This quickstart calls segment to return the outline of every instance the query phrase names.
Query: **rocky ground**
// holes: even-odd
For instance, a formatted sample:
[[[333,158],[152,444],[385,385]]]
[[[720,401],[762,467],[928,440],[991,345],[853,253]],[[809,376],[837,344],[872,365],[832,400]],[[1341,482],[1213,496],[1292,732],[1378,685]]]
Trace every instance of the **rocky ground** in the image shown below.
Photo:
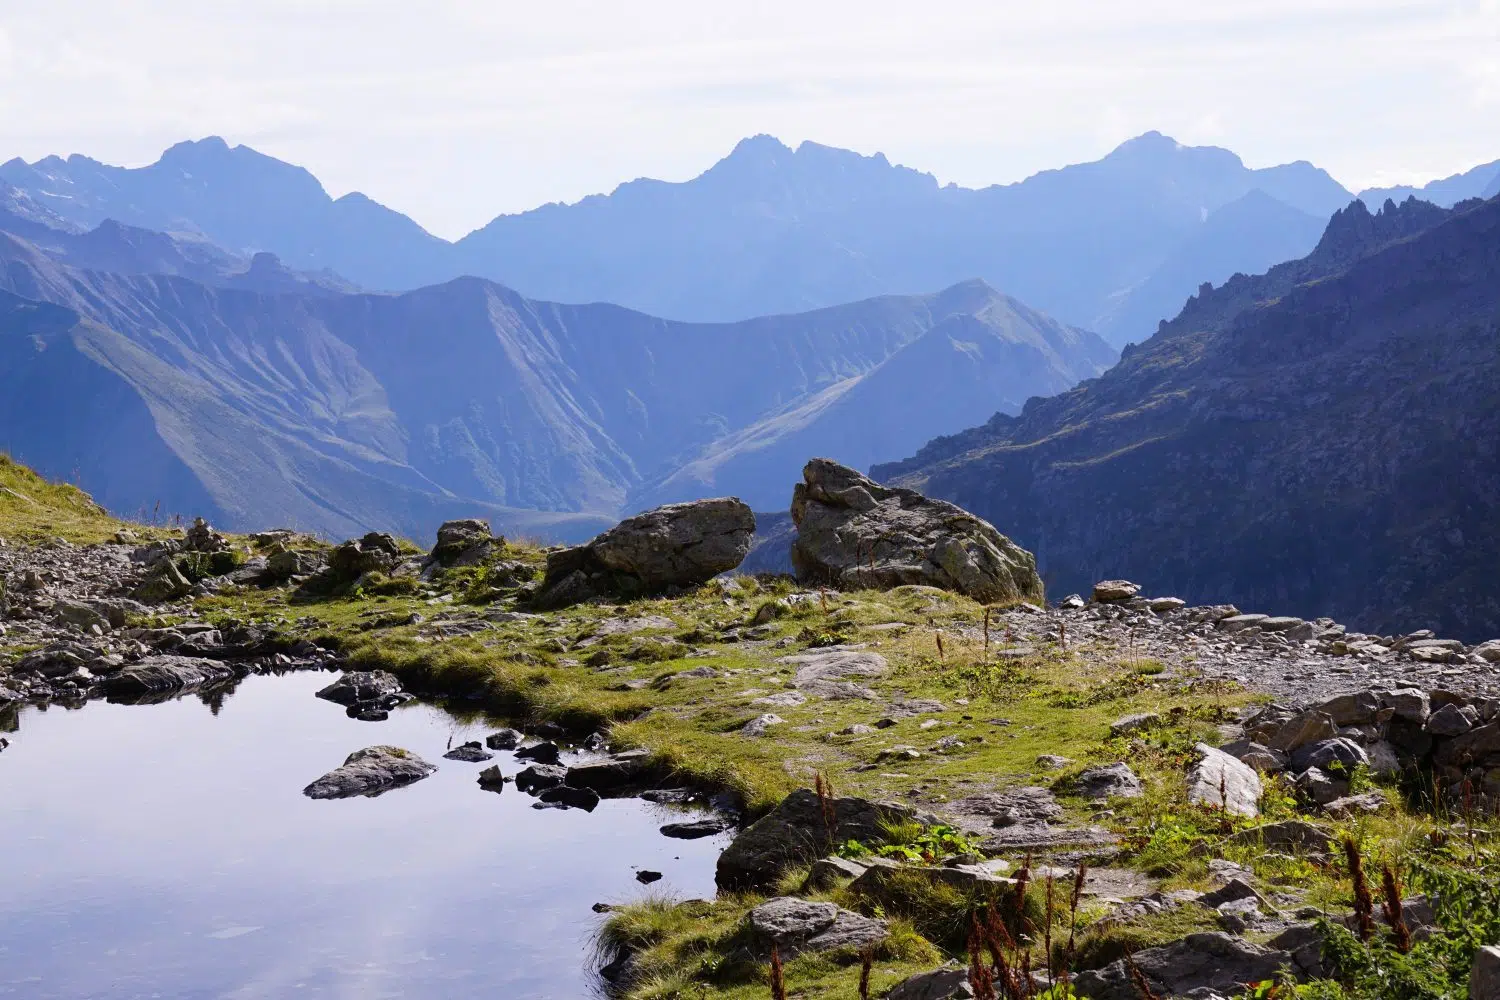
[[[1478,946],[1500,937],[1500,860],[1489,845],[1500,787],[1500,642],[1466,645],[1417,630],[1402,636],[1359,636],[1333,622],[1200,607],[1117,580],[1049,605],[981,602],[963,591],[1027,594],[1028,556],[980,521],[975,527],[915,495],[886,497],[841,473],[802,494],[822,528],[800,558],[837,581],[715,575],[749,550],[747,511],[721,503],[700,519],[693,504],[662,509],[585,547],[545,550],[492,537],[483,521],[445,524],[430,553],[376,533],[332,547],[287,531],[227,539],[205,525],[135,538],[119,525],[87,545],[33,538],[0,547],[0,702],[160,699],[228,684],[252,671],[339,669],[321,695],[374,724],[415,694],[516,725],[448,754],[481,766],[495,749],[523,748],[524,768],[476,770],[481,785],[511,782],[549,808],[592,808],[602,795],[643,794],[669,801],[714,795],[723,818],[683,824],[669,836],[699,836],[743,825],[719,863],[720,898],[608,907],[599,944],[613,992],[633,998],[765,996],[774,946],[791,996],[854,997],[867,976],[873,997],[1042,996],[1064,969],[1081,997],[1163,996],[1228,997],[1283,974],[1332,983],[1316,997],[1457,996]],[[1329,957],[1358,899],[1346,841],[1365,859],[1378,897],[1383,866],[1406,890],[1407,930],[1442,944],[1400,953],[1389,914],[1358,962]],[[426,776],[432,765],[377,739],[306,790],[315,797],[381,793]],[[1456,945],[1455,907],[1479,930]],[[1402,994],[1418,972],[1446,986]],[[970,970],[975,939],[986,956]]]

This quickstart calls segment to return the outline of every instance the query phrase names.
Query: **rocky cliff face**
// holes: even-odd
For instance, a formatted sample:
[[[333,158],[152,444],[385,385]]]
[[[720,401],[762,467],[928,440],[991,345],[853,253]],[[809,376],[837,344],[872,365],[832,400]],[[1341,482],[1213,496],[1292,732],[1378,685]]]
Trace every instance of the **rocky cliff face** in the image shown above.
[[[874,469],[875,477],[950,500],[990,520],[1035,553],[1053,591],[1066,592],[1101,577],[1132,574],[1158,581],[1192,600],[1289,609],[1306,616],[1330,615],[1372,632],[1423,622],[1459,637],[1486,638],[1500,629],[1500,595],[1492,582],[1500,541],[1500,332],[1500,202],[1465,202],[1451,212],[1411,201],[1373,215],[1357,202],[1335,217],[1314,253],[1256,278],[1239,276],[1194,298],[1177,318],[1105,376],[954,437],[934,441],[909,461]]]

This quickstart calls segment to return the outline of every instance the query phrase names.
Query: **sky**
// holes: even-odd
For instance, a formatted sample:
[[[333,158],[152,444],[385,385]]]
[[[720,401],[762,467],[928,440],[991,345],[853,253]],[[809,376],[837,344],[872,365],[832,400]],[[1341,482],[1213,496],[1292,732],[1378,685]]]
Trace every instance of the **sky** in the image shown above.
[[[729,3],[695,0],[175,0],[5,0],[0,6],[0,159],[78,153],[125,166],[143,166],[176,141],[216,134],[311,169],[335,196],[357,189],[453,239],[501,214],[605,191],[640,175],[680,181],[700,173],[747,135],[770,133],[793,145],[804,139],[874,153],[967,186],[1014,181],[1042,169],[1097,158],[1127,138],[1155,128],[1187,144],[1226,146],[1254,167],[1307,158],[1351,188],[1430,180],[1500,157],[1500,0],[925,0],[739,0]]]

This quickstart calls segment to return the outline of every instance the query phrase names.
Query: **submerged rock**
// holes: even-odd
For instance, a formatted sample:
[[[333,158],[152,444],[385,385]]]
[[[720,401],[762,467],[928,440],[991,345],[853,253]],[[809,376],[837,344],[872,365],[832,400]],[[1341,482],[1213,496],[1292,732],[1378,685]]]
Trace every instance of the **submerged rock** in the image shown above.
[[[886,488],[848,468],[826,459],[814,459],[804,467],[803,480],[795,489],[791,512],[798,531],[791,553],[796,575],[803,581],[855,589],[865,587],[888,589],[907,584],[928,585],[962,593],[984,603],[1025,600],[1041,604],[1045,590],[1036,570],[1035,557],[998,532],[992,525],[952,504],[928,498],[912,490]]]
[[[483,749],[482,745],[477,741],[470,741],[446,752],[443,756],[446,759],[464,762],[481,763],[492,759],[493,755]]]
[[[359,750],[349,756],[344,764],[308,785],[303,793],[313,799],[326,799],[378,794],[422,779],[435,772],[437,768],[409,751],[397,747],[381,745]]]

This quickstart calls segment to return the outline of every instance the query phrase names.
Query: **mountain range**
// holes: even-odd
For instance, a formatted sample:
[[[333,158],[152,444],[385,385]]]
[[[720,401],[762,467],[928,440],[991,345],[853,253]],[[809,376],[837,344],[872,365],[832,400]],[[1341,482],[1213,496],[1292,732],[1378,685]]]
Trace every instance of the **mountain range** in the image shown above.
[[[0,446],[47,474],[80,481],[114,510],[163,509],[208,516],[231,528],[281,523],[345,537],[375,527],[425,537],[446,511],[487,511],[502,529],[560,538],[592,534],[619,513],[665,501],[731,493],[768,508],[783,508],[807,453],[829,453],[862,465],[910,452],[927,439],[1101,373],[1118,355],[1097,336],[1058,323],[974,280],[932,295],[880,298],[802,314],[726,324],[677,324],[611,305],[566,306],[532,300],[487,280],[468,277],[402,294],[354,293],[259,255],[248,262],[197,242],[107,221],[82,234],[49,229],[31,239],[0,230],[0,362]]]
[[[1127,350],[1116,368],[1053,398],[1030,400],[1019,416],[998,415],[982,426],[932,442],[907,461],[875,467],[881,480],[922,489],[988,517],[1036,553],[1052,590],[1062,594],[1107,577],[1136,578],[1195,602],[1232,601],[1245,611],[1283,607],[1309,618],[1328,614],[1366,631],[1395,632],[1425,624],[1477,640],[1500,634],[1500,600],[1492,581],[1500,549],[1500,268],[1500,199],[1463,201],[1450,210],[1411,199],[1372,214],[1360,200],[1335,215],[1312,254],[1254,277],[1240,275],[1217,288],[1206,288],[1150,340]]]
[[[311,172],[217,138],[175,145],[149,166],[127,170],[77,155],[0,164],[0,180],[39,209],[91,230],[107,219],[167,233],[190,232],[244,256],[270,251],[295,270],[335,273],[368,290],[407,290],[465,275],[489,277],[531,297],[570,302],[606,301],[684,321],[719,322],[820,308],[884,294],[919,294],[977,277],[1067,324],[1093,330],[1117,345],[1145,338],[1204,282],[1221,282],[1237,271],[1255,272],[1310,250],[1324,220],[1354,197],[1324,172],[1305,162],[1252,170],[1227,149],[1184,146],[1154,131],[1127,142],[1100,160],[1040,173],[1017,183],[969,190],[873,156],[806,142],[793,149],[768,135],[749,138],[700,176],[679,184],[641,178],[608,193],[498,218],[453,244],[428,234],[410,219],[357,193],[332,199]]]

